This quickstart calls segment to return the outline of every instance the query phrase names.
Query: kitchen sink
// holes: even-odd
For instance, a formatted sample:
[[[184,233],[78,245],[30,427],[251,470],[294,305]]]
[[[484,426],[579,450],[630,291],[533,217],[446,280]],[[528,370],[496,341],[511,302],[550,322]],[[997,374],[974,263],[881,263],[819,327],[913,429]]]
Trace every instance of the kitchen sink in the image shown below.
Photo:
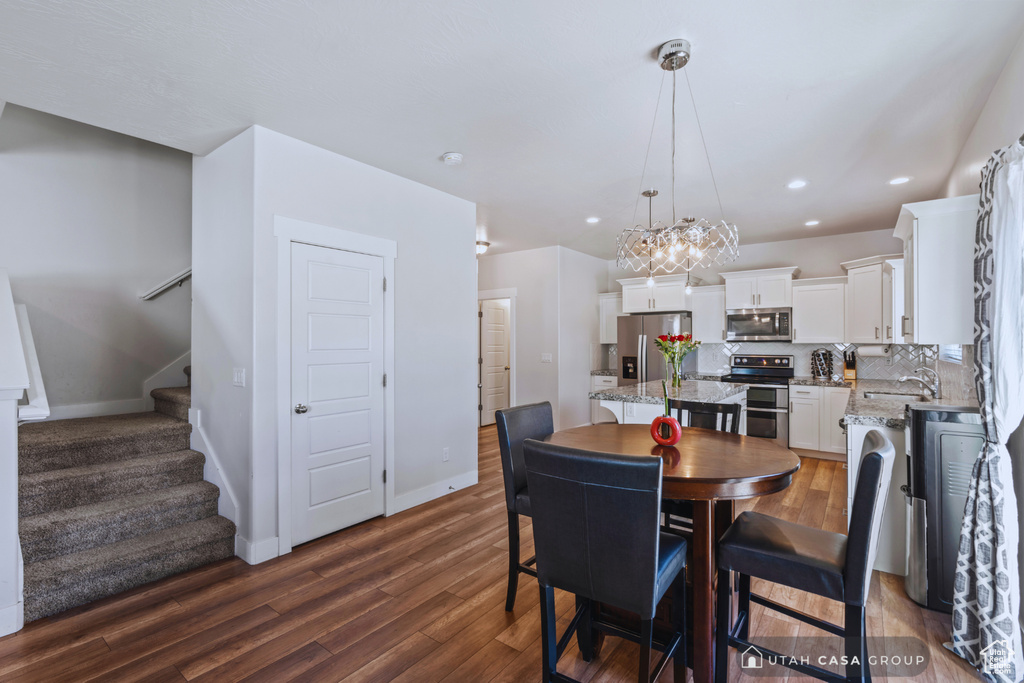
[[[865,392],[863,397],[870,399],[878,399],[902,401],[913,402],[918,402],[927,400],[927,397],[919,395],[886,393],[878,392]]]

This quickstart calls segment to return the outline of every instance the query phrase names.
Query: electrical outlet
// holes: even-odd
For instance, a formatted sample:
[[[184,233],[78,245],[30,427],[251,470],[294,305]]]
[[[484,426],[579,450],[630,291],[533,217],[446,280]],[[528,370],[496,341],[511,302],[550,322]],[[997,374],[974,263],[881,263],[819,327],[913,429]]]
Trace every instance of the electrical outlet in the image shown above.
[[[246,373],[245,368],[233,368],[233,385],[239,387],[246,387]]]
[[[442,461],[444,462],[448,462],[449,460],[449,449],[448,447],[444,447],[442,451]]]
[[[550,353],[542,353],[541,356],[541,363],[551,363],[552,361],[552,354]]]

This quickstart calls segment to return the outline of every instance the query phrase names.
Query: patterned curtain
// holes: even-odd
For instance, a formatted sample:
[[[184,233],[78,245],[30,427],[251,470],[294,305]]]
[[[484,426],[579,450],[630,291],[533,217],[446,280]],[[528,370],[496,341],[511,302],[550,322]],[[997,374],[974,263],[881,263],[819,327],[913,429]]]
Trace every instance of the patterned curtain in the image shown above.
[[[976,236],[974,268],[975,314],[975,377],[986,442],[973,468],[962,527],[954,588],[953,625],[953,650],[977,668],[988,680],[1017,683],[1024,675],[1019,618],[1020,608],[1017,505],[1006,441],[1024,418],[1024,221],[1024,145],[1020,141],[993,154],[982,174],[981,197]]]

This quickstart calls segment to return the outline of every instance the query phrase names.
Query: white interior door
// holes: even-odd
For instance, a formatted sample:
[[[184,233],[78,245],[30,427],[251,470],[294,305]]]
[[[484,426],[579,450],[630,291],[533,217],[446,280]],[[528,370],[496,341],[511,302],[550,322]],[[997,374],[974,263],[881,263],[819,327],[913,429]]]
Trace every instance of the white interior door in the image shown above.
[[[482,300],[480,304],[481,387],[481,426],[493,424],[495,420],[494,411],[509,407],[510,371],[509,353],[510,339],[510,303],[508,299]]]
[[[291,258],[291,346],[292,544],[296,545],[384,513],[384,291],[383,258],[293,242]]]

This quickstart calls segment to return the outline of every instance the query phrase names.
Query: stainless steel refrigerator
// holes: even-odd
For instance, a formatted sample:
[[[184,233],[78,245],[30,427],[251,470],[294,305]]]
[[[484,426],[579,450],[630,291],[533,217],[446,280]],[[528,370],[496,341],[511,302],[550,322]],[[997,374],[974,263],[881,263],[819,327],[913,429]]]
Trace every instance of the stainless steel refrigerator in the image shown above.
[[[690,311],[683,312],[656,314],[636,314],[618,317],[617,351],[619,360],[619,386],[664,379],[668,376],[667,364],[654,342],[659,335],[678,335],[692,332],[692,319]],[[697,371],[697,350],[684,357],[682,373]]]

